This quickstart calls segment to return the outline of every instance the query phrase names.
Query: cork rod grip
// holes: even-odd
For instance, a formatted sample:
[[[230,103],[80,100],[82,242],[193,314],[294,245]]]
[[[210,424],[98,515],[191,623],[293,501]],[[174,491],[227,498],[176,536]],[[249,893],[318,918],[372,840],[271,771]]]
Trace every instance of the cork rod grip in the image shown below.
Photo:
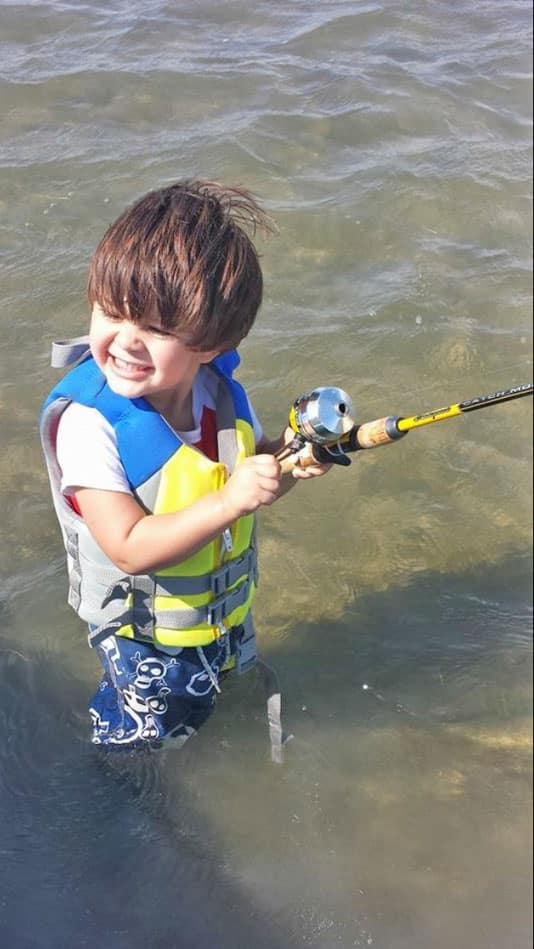
[[[388,416],[365,423],[357,427],[351,435],[351,445],[355,441],[352,450],[373,448],[390,443],[399,439],[406,433],[399,430],[397,426],[400,419],[395,416]]]

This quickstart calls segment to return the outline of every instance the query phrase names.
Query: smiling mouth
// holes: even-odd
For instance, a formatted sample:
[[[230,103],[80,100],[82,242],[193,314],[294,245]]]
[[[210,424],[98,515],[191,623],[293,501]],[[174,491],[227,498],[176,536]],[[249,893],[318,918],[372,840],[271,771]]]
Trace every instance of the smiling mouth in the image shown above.
[[[132,375],[132,376],[141,374],[143,375],[149,372],[151,367],[141,364],[127,361],[110,354],[113,366],[115,368],[122,374],[127,375]]]

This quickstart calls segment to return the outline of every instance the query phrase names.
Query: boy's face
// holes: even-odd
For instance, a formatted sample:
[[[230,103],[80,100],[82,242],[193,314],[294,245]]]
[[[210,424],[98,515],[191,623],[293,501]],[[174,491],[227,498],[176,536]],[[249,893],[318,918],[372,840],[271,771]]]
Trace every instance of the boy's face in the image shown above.
[[[197,352],[190,349],[174,334],[162,329],[158,319],[147,321],[147,325],[135,324],[126,319],[108,316],[99,305],[95,304],[92,311],[89,337],[92,354],[112,390],[118,394],[131,399],[141,397],[150,398],[159,394],[181,398],[187,397],[200,366],[210,361],[217,355],[217,351]]]

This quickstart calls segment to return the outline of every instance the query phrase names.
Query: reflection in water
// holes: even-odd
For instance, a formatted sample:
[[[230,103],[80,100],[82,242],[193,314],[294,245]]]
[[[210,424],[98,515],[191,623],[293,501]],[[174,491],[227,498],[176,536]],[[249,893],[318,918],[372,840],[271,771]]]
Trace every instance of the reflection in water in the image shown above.
[[[311,945],[448,946],[451,912],[470,946],[504,945],[511,926],[526,947],[528,862],[517,857],[529,829],[530,763],[530,648],[525,632],[527,558],[517,558],[464,576],[426,575],[411,586],[361,598],[337,620],[299,620],[290,636],[277,640],[266,633],[265,654],[278,668],[284,684],[286,728],[294,734],[283,768],[270,765],[262,689],[255,675],[229,681],[212,722],[183,750],[140,757],[103,755],[87,744],[83,704],[92,669],[81,682],[50,650],[33,650],[15,634],[2,653],[3,733],[11,737],[2,747],[3,849],[7,882],[6,905],[14,909],[22,876],[28,893],[23,920],[17,911],[6,917],[7,933],[29,934],[44,915],[65,932],[65,944],[88,945],[106,931],[117,947],[144,931],[159,945],[176,934],[170,904],[179,918],[180,945],[194,945],[193,932],[201,944],[278,946]],[[498,577],[506,579],[508,604],[491,598]],[[36,856],[27,866],[27,851],[38,840]],[[33,609],[20,612],[26,625]],[[498,899],[499,920],[491,911]]]
[[[170,796],[164,760],[154,756],[108,756],[89,745],[79,721],[63,721],[65,693],[64,671],[44,653],[26,657],[8,646],[1,656],[0,673],[3,697],[2,734],[8,736],[1,749],[0,772],[3,826],[2,831],[3,894],[2,935],[12,945],[67,946],[85,947],[100,943],[116,947],[146,944],[152,946],[246,946],[244,934],[254,927],[254,943],[261,948],[298,945],[232,878],[208,820],[199,819],[185,787],[175,786]],[[76,692],[83,693],[84,683],[78,682]]]

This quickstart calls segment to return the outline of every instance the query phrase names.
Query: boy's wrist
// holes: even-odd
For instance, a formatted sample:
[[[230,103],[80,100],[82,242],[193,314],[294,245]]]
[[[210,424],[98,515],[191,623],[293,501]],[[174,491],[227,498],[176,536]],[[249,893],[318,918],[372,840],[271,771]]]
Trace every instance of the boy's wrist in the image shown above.
[[[215,505],[217,520],[221,519],[221,529],[225,529],[241,516],[241,510],[236,510],[235,504],[232,501],[232,494],[228,490],[228,485],[226,484],[215,495],[216,500]]]

